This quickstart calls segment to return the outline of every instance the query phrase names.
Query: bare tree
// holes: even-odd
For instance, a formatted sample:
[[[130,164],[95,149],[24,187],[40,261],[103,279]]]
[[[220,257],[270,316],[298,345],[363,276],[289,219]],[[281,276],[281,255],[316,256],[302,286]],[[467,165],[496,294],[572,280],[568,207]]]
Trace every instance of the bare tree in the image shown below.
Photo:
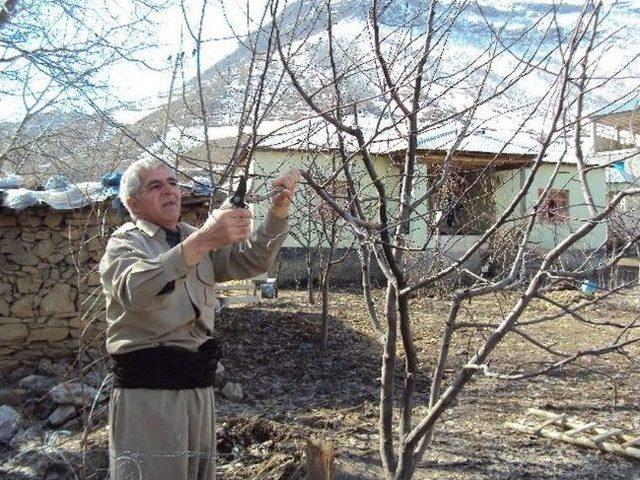
[[[24,48],[17,40],[21,11],[11,2],[4,2],[12,14],[0,15],[0,39],[11,75],[26,62],[29,66],[10,93],[27,101],[23,119],[15,124],[0,160],[11,163],[15,152],[35,142],[22,134],[34,118],[60,103],[83,100],[102,113],[102,118],[142,150],[183,168],[203,165],[212,187],[227,188],[234,173],[249,177],[252,153],[277,132],[261,135],[260,127],[283,101],[301,125],[317,120],[331,136],[323,152],[331,151],[331,169],[311,163],[303,174],[308,185],[332,211],[318,232],[330,247],[322,274],[324,312],[328,312],[329,275],[338,218],[349,230],[361,259],[364,297],[374,325],[382,335],[380,402],[380,457],[387,479],[410,479],[434,437],[435,426],[476,374],[513,380],[542,375],[586,358],[621,351],[640,340],[637,322],[602,321],[595,326],[611,328],[607,343],[588,345],[578,351],[565,351],[537,337],[536,328],[563,319],[592,325],[581,312],[612,292],[606,292],[576,304],[564,304],[550,294],[560,283],[578,284],[609,270],[638,244],[638,232],[628,228],[613,253],[592,246],[580,252],[580,244],[607,221],[622,201],[640,192],[634,185],[601,202],[589,178],[604,167],[590,164],[582,149],[583,128],[590,111],[600,108],[586,102],[611,82],[628,77],[628,65],[602,74],[600,62],[613,38],[602,27],[609,13],[601,3],[588,0],[569,28],[559,18],[559,5],[550,5],[534,24],[515,30],[491,23],[479,4],[469,1],[442,3],[371,1],[367,29],[341,36],[333,2],[289,4],[271,0],[256,18],[247,11],[247,24],[257,18],[255,35],[234,34],[250,57],[244,84],[238,85],[231,73],[218,71],[234,100],[224,117],[238,129],[229,155],[219,161],[213,156],[216,139],[209,134],[223,116],[210,110],[201,54],[210,43],[205,30],[208,1],[202,1],[196,23],[184,14],[187,36],[194,45],[195,81],[175,86],[177,75],[189,76],[182,61],[189,49],[179,50],[172,68],[169,96],[155,150],[128,128],[114,122],[102,107],[93,73],[123,56],[120,48],[106,55],[115,44],[105,41],[106,33],[83,45],[58,47],[50,37]],[[448,292],[448,313],[441,323],[441,346],[428,362],[420,362],[414,343],[415,295],[435,289]],[[520,336],[541,351],[541,362],[503,372],[488,363],[506,336]],[[475,11],[484,35],[471,50],[450,49],[450,41],[469,8]],[[466,316],[465,305],[473,299],[501,295],[505,309],[489,323]],[[455,334],[470,331],[482,333],[470,342],[474,352],[461,366],[452,360],[451,347]],[[572,159],[581,191],[579,200],[563,198],[561,172],[568,159]],[[372,296],[370,260],[372,256],[387,282],[383,309],[377,310]],[[197,139],[205,152],[192,155],[170,141],[166,132],[174,126],[182,139]],[[558,232],[555,244],[542,249],[535,238],[539,229],[551,226]],[[536,301],[552,304],[557,313],[533,317],[526,315]],[[492,271],[479,271],[469,263],[482,252]],[[177,103],[190,115],[189,125],[179,123]],[[42,88],[31,90],[32,75],[45,78]],[[479,139],[493,146],[485,151],[468,146]],[[533,94],[525,95],[528,82],[545,85]],[[429,392],[418,392],[417,379],[427,379]],[[586,206],[586,215],[573,218],[572,207]],[[30,30],[38,39],[44,25],[36,23]],[[94,46],[100,51],[98,66],[91,62]],[[404,374],[398,379],[396,364],[404,362]],[[80,17],[63,17],[76,26]],[[365,43],[371,55],[361,55]],[[335,181],[344,182],[339,194]],[[494,200],[504,192],[502,204]]]
[[[371,2],[368,36],[375,58],[351,57],[347,46],[337,53],[331,2],[295,17],[295,7],[274,0],[271,5],[279,61],[308,110],[336,131],[344,161],[329,176],[345,172],[351,200],[346,209],[335,200],[322,174],[309,170],[303,177],[352,230],[361,245],[369,246],[386,278],[385,327],[380,399],[380,454],[386,477],[392,479],[410,479],[432,440],[438,420],[477,373],[505,379],[524,379],[549,372],[585,358],[622,350],[640,339],[635,333],[637,323],[605,322],[614,329],[609,342],[566,353],[539,339],[531,326],[568,318],[580,323],[589,322],[579,312],[594,300],[564,306],[548,295],[560,282],[577,284],[609,269],[638,242],[637,234],[626,237],[616,254],[607,257],[597,245],[576,256],[582,242],[598,229],[624,198],[640,193],[638,188],[626,188],[604,202],[597,198],[588,176],[602,167],[589,164],[581,150],[582,130],[587,119],[585,98],[620,77],[625,69],[602,73],[599,62],[612,38],[601,25],[609,13],[601,2],[587,1],[569,29],[559,24],[559,5],[550,6],[536,24],[506,35],[509,25],[492,25],[479,5],[472,2],[441,3],[434,0],[423,10],[421,2],[403,12],[404,2]],[[456,216],[460,205],[477,204],[473,197],[491,196],[510,181],[503,159],[510,157],[524,135],[536,141],[529,149],[529,161],[512,175],[520,180],[505,204],[491,206],[495,210],[478,224],[475,217],[462,223],[476,225],[476,233],[461,251],[432,246],[441,243],[443,223]],[[441,345],[430,372],[420,370],[414,343],[412,297],[443,282],[451,286],[449,312],[442,324]],[[533,367],[521,366],[515,372],[496,372],[487,365],[497,346],[509,335],[518,335],[537,347],[548,359]],[[472,51],[456,52],[456,62],[446,62],[448,42],[466,11],[473,7],[481,18],[488,40]],[[465,319],[464,304],[471,299],[516,291],[512,305],[496,315],[496,322],[484,323]],[[450,351],[453,334],[467,329],[481,330],[483,336],[472,345],[476,352],[462,366],[454,367]],[[465,144],[481,136],[496,121],[510,134],[484,140],[500,146],[472,165]],[[325,42],[329,44],[325,58],[297,58],[312,25],[327,22]],[[559,174],[569,159],[575,166],[582,197],[565,204]],[[496,271],[481,275],[467,265],[475,254],[502,245],[510,255],[490,254]],[[454,122],[455,126],[438,159],[422,149],[421,143]],[[544,249],[535,245],[536,232],[551,222],[565,222],[556,243]],[[375,165],[381,153],[377,143],[397,141],[401,147],[384,151],[397,167],[397,176],[382,171]],[[427,376],[431,379],[426,412],[416,419],[417,378]],[[534,300],[546,301],[559,309],[559,314],[530,319],[525,315]],[[343,79],[360,75],[373,85],[365,97],[348,92]],[[345,115],[344,111],[376,100],[376,120],[362,127],[363,114]],[[375,198],[376,214],[372,216],[360,207],[366,192],[355,183],[353,174],[370,186]],[[524,101],[517,100],[528,80],[542,80],[547,88]],[[418,224],[426,231],[427,242],[419,246],[412,242],[411,228]],[[586,205],[587,218],[570,218],[570,206]],[[396,363],[404,356],[403,385],[397,392]],[[427,266],[418,276],[406,267],[417,258]],[[329,71],[319,82],[310,81],[308,69]],[[460,106],[448,107],[463,91],[465,100]],[[470,175],[454,189],[461,169]],[[551,157],[553,169],[544,170]],[[445,380],[445,370],[455,370]],[[393,425],[396,407],[399,421]],[[399,339],[402,353],[395,348]]]
[[[279,104],[283,94],[280,90],[283,74],[274,73],[272,68],[274,48],[272,40],[273,30],[268,24],[268,9],[253,10],[249,2],[242,6],[237,2],[203,0],[197,4],[181,1],[175,2],[182,13],[182,24],[187,35],[176,54],[161,130],[142,124],[143,134],[122,124],[117,127],[139,155],[151,155],[164,161],[176,168],[186,178],[198,184],[205,182],[212,192],[231,192],[235,178],[250,176],[253,152],[265,135],[260,127]],[[248,55],[248,63],[235,70],[219,64],[205,68],[203,56],[219,47],[219,41],[235,39],[238,46],[235,55]],[[218,32],[209,32],[206,28],[209,11],[214,8],[228,20],[229,36],[220,36]],[[245,20],[244,28],[228,18],[229,10],[241,10]],[[235,131],[234,136],[227,133],[221,138],[213,131],[219,126],[232,127]],[[226,93],[219,99],[224,105],[218,105],[212,99],[221,89]],[[189,51],[194,59],[193,63],[188,61]],[[216,202],[211,202],[212,209]]]

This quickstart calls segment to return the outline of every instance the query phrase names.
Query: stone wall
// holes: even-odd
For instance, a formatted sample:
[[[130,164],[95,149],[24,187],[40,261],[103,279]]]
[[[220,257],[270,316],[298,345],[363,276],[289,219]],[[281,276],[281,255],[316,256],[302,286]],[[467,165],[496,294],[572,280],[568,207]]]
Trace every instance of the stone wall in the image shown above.
[[[104,306],[97,267],[110,233],[128,219],[126,215],[115,211],[108,202],[73,211],[54,211],[49,208],[41,207],[18,211],[0,208],[0,370],[12,368],[21,363],[37,363],[43,358],[58,358],[77,354],[80,348],[101,348],[103,343],[100,333],[104,326]],[[195,223],[207,208],[200,202],[186,205],[183,214],[184,220]]]

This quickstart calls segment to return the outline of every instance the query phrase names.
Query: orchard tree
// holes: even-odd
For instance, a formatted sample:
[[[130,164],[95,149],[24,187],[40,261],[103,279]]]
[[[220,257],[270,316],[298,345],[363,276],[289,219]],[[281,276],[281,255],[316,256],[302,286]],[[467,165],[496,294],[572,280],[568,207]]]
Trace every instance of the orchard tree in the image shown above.
[[[636,323],[610,322],[612,337],[602,345],[584,345],[580,351],[564,352],[536,337],[533,325],[550,324],[560,317],[582,323],[586,321],[579,312],[595,300],[569,305],[559,304],[547,294],[562,282],[579,283],[609,269],[638,242],[637,233],[628,237],[613,256],[606,256],[604,246],[580,261],[568,261],[581,242],[604,223],[622,200],[640,192],[634,185],[601,202],[588,179],[589,173],[605,167],[591,164],[582,149],[583,131],[598,91],[617,81],[632,78],[636,83],[622,83],[624,99],[637,85],[637,78],[627,68],[638,56],[632,51],[618,70],[606,70],[602,63],[614,39],[605,27],[614,7],[590,0],[575,14],[569,27],[559,21],[561,3],[552,5],[533,23],[515,32],[508,23],[494,24],[476,2],[370,2],[367,30],[349,32],[350,44],[343,44],[331,14],[343,4],[329,1],[306,8],[273,0],[270,5],[279,61],[295,91],[311,112],[335,130],[342,158],[334,172],[304,171],[305,180],[349,226],[360,244],[371,249],[387,282],[384,310],[384,338],[380,398],[380,453],[385,475],[391,479],[410,479],[433,438],[435,425],[477,374],[506,379],[526,379],[558,369],[587,356],[595,356],[621,350],[639,341]],[[506,204],[499,205],[469,245],[454,255],[430,246],[440,238],[444,219],[455,217],[458,205],[471,204],[478,185],[491,185],[503,154],[518,146],[522,135],[534,140],[529,165],[519,171],[523,178]],[[449,313],[442,321],[441,346],[432,359],[432,371],[420,370],[413,328],[414,296],[444,283],[449,286]],[[572,202],[587,206],[587,218],[566,218],[571,225],[551,248],[541,249],[533,242],[536,229],[572,211],[558,194],[559,172],[568,160],[575,165],[583,197]],[[510,134],[490,141],[502,143],[496,154],[474,169],[466,184],[458,186],[455,197],[435,215],[443,193],[448,199],[460,167],[465,143],[495,122]],[[493,371],[487,364],[497,348],[509,335],[519,335],[552,359],[513,373]],[[472,299],[517,291],[512,304],[489,324],[465,319],[464,304]],[[421,147],[424,137],[454,122],[456,127],[442,157],[424,172]],[[467,363],[458,367],[452,361],[450,347],[454,333],[471,328],[483,333]],[[396,190],[376,165],[379,141],[390,142],[390,133],[400,152]],[[473,32],[475,44],[464,50],[451,46],[452,37],[464,31],[463,19],[472,7],[480,21]],[[346,208],[336,201],[323,179],[333,174],[346,176],[350,201]],[[488,246],[493,263],[491,274],[479,275],[466,267],[470,258]],[[364,191],[356,186],[353,171],[365,179],[375,193],[376,213],[369,216],[362,207]],[[532,319],[525,315],[534,300],[549,302],[562,310],[562,314]],[[430,387],[426,413],[417,416],[416,379],[428,375]],[[426,229],[428,242],[415,245],[409,232],[419,222]],[[418,256],[429,266],[421,275],[406,267]],[[373,105],[377,121],[363,126],[365,104]],[[308,32],[322,24],[324,28],[323,49]],[[403,385],[398,392],[395,365],[404,357]],[[545,87],[522,98],[528,83],[537,81]],[[355,44],[368,41],[374,55],[366,57]],[[543,177],[543,164],[551,158],[556,165],[551,173]],[[353,89],[359,78],[371,87],[363,93]],[[512,254],[502,256],[493,249],[501,247]],[[316,52],[310,63],[309,48]]]

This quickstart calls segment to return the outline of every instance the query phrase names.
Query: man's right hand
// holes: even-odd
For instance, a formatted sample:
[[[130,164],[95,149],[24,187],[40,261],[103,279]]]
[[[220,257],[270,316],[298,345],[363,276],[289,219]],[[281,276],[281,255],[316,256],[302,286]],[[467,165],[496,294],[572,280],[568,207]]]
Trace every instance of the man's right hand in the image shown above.
[[[251,231],[251,220],[252,216],[250,210],[246,209],[225,209],[221,210],[214,210],[206,221],[195,234],[201,236],[209,251],[225,247],[231,244],[246,240],[250,237]]]
[[[183,251],[187,265],[192,266],[198,263],[203,256],[210,251],[216,250],[241,241],[247,240],[251,234],[251,212],[247,209],[224,209],[213,211],[203,225],[195,232],[186,239],[183,244]]]

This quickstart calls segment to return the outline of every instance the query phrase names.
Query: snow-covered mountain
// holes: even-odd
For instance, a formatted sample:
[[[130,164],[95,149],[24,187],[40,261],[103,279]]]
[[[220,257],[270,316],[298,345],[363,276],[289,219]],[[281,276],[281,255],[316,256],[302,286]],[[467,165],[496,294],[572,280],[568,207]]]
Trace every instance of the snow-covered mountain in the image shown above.
[[[556,76],[568,47],[572,29],[585,6],[585,0],[554,1],[480,0],[469,2],[447,0],[437,3],[432,49],[424,69],[425,83],[420,119],[423,124],[464,111],[475,99],[482,83],[482,99],[488,99],[494,92],[505,92],[477,108],[476,116],[480,121],[513,126],[531,113],[536,103],[551,96]],[[599,18],[598,31],[591,56],[589,91],[585,98],[586,114],[616,105],[635,105],[640,75],[640,60],[634,60],[640,51],[640,0],[605,1]],[[393,118],[399,112],[389,105],[389,96],[372,44],[372,32],[369,20],[371,2],[363,0],[332,0],[331,5],[333,43],[343,102],[349,106],[344,112],[350,114],[356,107],[361,116]],[[301,83],[322,109],[331,110],[335,105],[327,28],[328,14],[326,3],[297,0],[278,12],[277,19],[286,54]],[[424,40],[419,35],[424,32],[429,0],[401,0],[393,2],[380,2],[379,21],[384,56],[389,63],[392,78],[410,81]],[[208,123],[211,127],[238,124],[251,66],[251,50],[240,47],[225,58],[202,73],[203,93]],[[274,102],[265,120],[290,120],[308,116],[311,112],[294,89],[275,53],[269,68],[261,103]],[[169,124],[173,132],[202,126],[197,81],[193,79],[177,87],[169,111]],[[135,158],[141,153],[141,145],[156,146],[165,128],[165,108],[161,107],[128,127],[124,140],[129,142],[126,161]],[[255,96],[257,80],[264,65],[270,24],[254,34],[245,44],[255,44],[257,50],[249,94]],[[550,115],[544,100],[527,124],[533,135],[542,130]],[[405,97],[411,92],[402,85],[398,92]],[[583,39],[580,55],[584,54],[587,42]],[[574,70],[571,76],[576,79],[580,71]],[[126,139],[132,136],[137,139],[134,143]]]
[[[465,2],[451,1],[438,4],[434,25],[433,49],[425,67],[424,119],[450,114],[468,107],[474,100],[485,74],[487,78],[483,94],[486,99],[493,91],[505,88],[504,94],[480,108],[477,113],[481,118],[506,117],[511,121],[525,116],[533,103],[539,100],[551,89],[569,42],[572,29],[585,5],[585,1],[567,1],[555,6],[550,0],[533,2],[481,0],[460,8]],[[590,55],[593,79],[588,86],[592,89],[585,98],[587,113],[597,111],[612,102],[620,104],[635,101],[630,92],[637,88],[640,71],[640,61],[631,62],[622,73],[617,71],[634,57],[640,44],[640,1],[606,2],[602,10],[594,50]],[[365,114],[376,115],[389,114],[388,97],[372,46],[372,33],[369,22],[370,2],[363,0],[334,0],[331,4],[335,56],[337,60],[342,98],[345,103],[357,102],[358,109]],[[329,109],[335,105],[328,52],[327,9],[323,2],[298,1],[289,4],[277,17],[286,51],[292,53],[290,61],[301,82],[322,108]],[[402,0],[381,10],[379,18],[384,54],[390,63],[393,78],[412,78],[405,71],[414,67],[423,40],[416,40],[425,27],[428,0]],[[251,51],[241,47],[202,74],[207,114],[211,125],[227,125],[237,123],[250,67]],[[276,55],[270,67],[264,98],[278,98],[267,118],[276,119],[303,117],[311,112],[293,89]],[[195,80],[188,82],[186,99],[190,109],[185,107],[181,99],[171,104],[170,115],[175,124],[187,126],[201,125]],[[269,25],[252,37],[260,53],[265,52]],[[162,109],[142,119],[137,125],[160,125],[164,114]],[[264,55],[259,55],[253,77],[254,83],[264,63]],[[525,75],[524,80],[511,84],[517,75]],[[603,81],[614,74],[622,78],[617,80]],[[544,113],[538,119],[544,122]]]

